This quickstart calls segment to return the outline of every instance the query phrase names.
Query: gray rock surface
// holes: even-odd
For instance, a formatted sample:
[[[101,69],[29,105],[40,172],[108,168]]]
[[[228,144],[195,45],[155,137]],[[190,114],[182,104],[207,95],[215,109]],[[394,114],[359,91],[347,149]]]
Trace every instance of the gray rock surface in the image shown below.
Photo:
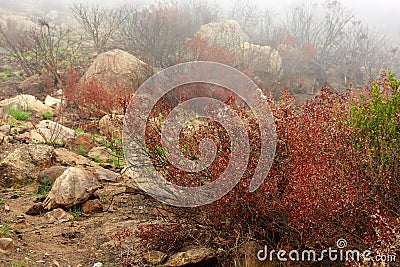
[[[173,255],[172,255],[164,265],[161,266],[165,267],[169,267],[188,266],[198,266],[196,265],[197,263],[200,267],[201,265],[199,264],[204,264],[201,266],[205,266],[206,262],[210,261],[215,258],[215,254],[214,253],[211,249],[203,247],[198,247],[200,248],[196,248],[188,250],[184,252],[180,252]]]
[[[278,51],[269,46],[261,46],[253,44],[247,42],[242,45],[237,47],[235,51],[237,56],[238,62],[237,64],[240,65],[240,69],[245,69],[256,75],[261,78],[263,78],[267,75],[271,75],[277,78],[282,74],[282,59]]]
[[[54,148],[46,145],[32,145],[22,144],[17,146],[7,153],[4,159],[0,161],[0,184],[5,187],[9,187],[16,183],[23,184],[34,181],[42,170],[50,166],[52,162]]]
[[[117,82],[119,86],[123,86],[127,92],[134,93],[139,86],[153,74],[153,69],[147,64],[130,54],[122,50],[116,49],[99,54],[92,64],[90,66],[84,75],[81,80],[81,84],[85,83],[94,78],[99,82],[101,82],[103,86],[106,90],[112,91]]]
[[[0,101],[0,112],[4,117],[7,113],[7,108],[11,108],[18,109],[25,111],[33,111],[39,113],[50,112],[54,111],[52,108],[46,105],[39,100],[34,96],[30,95],[18,95],[18,96]]]
[[[44,202],[45,209],[50,210],[55,208],[62,207],[66,208],[81,204],[87,201],[92,194],[101,187],[96,177],[90,172],[81,167],[70,167],[66,170],[65,170],[61,176],[57,178],[52,188]]]
[[[31,132],[31,141],[38,143],[46,143],[53,144],[51,143],[61,144],[65,144],[68,139],[74,139],[77,135],[75,131],[71,129],[53,121],[49,120],[44,120],[37,124],[36,127]]]
[[[0,238],[0,253],[2,253],[7,254],[12,252],[14,248],[14,241],[10,238]]]
[[[239,45],[249,41],[249,37],[241,28],[238,22],[234,20],[228,20],[221,22],[213,22],[208,24],[202,25],[200,30],[195,34],[206,40],[210,43],[222,47],[233,48]]]

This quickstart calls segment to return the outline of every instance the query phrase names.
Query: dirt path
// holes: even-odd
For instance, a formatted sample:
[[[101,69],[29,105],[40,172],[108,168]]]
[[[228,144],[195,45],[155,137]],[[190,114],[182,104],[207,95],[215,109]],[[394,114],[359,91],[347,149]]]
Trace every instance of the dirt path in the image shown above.
[[[3,190],[0,194],[0,212],[1,216],[0,225],[9,229],[1,236],[13,238],[15,245],[14,252],[8,255],[0,254],[0,266],[92,266],[97,262],[101,262],[106,266],[121,266],[119,258],[122,252],[117,243],[112,237],[118,230],[118,226],[133,231],[138,224],[157,220],[157,216],[153,215],[152,207],[142,195],[124,194],[117,196],[112,203],[109,210],[95,215],[82,215],[64,222],[55,221],[46,214],[31,216],[24,214],[34,203],[37,196],[33,193],[37,186],[31,185],[21,188]],[[112,195],[124,191],[126,187],[125,182],[115,184],[105,184],[103,189],[97,191],[105,209],[109,206]]]

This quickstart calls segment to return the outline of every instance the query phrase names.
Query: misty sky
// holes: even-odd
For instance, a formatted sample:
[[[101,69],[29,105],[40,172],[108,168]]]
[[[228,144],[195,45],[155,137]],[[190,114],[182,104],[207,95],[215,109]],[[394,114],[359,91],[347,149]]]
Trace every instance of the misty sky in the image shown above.
[[[400,0],[337,0],[341,3],[355,14],[356,18],[368,23],[373,29],[384,32],[388,35],[393,36],[400,44]],[[257,4],[268,9],[273,12],[274,16],[281,17],[285,8],[290,8],[290,7],[299,2],[309,1],[310,2],[322,3],[326,0],[248,0],[252,3]],[[61,3],[64,5],[73,5],[71,4],[77,0],[21,0],[14,2],[19,5],[24,2],[31,2],[38,6],[43,5],[45,9],[51,5]],[[147,2],[153,2],[153,0],[89,0],[91,2],[95,2],[109,6],[113,4],[117,4],[128,3],[133,4]],[[217,2],[222,6],[228,6],[233,0],[221,0]],[[10,0],[0,0],[0,7],[4,5],[10,6]],[[178,0],[182,2],[186,0]],[[87,0],[83,2],[89,2]]]
[[[386,33],[394,35],[396,39],[400,39],[400,0],[339,0],[343,5],[354,13],[356,18],[368,23],[373,28],[380,31],[384,31]],[[279,15],[286,8],[292,7],[295,3],[302,2],[301,0],[249,0],[253,3],[255,3],[274,11]],[[314,0],[313,2],[324,2],[324,0]]]

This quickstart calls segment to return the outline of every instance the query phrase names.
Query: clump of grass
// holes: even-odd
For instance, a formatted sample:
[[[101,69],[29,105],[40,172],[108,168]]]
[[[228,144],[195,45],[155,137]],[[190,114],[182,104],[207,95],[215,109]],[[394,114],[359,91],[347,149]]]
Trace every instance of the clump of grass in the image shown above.
[[[9,225],[7,224],[2,224],[0,227],[0,237],[1,237],[7,233],[10,229]]]
[[[21,71],[15,72],[10,71],[12,70],[6,70],[0,73],[0,78],[1,76],[2,81],[6,82],[7,81],[10,79],[19,79],[17,78],[21,77],[22,73]]]
[[[11,70],[5,70],[5,71],[1,73],[2,79],[2,81],[8,81],[12,73]]]
[[[53,184],[51,181],[45,181],[45,183],[39,186],[37,190],[35,191],[34,192],[35,195],[39,195],[38,200],[43,201],[45,199],[52,188]]]
[[[96,156],[92,158],[93,161],[97,163],[102,164],[103,162],[98,158],[100,157]]]
[[[111,201],[110,200],[109,196],[103,196],[103,198],[102,196],[100,200],[102,204],[107,204]]]
[[[7,266],[14,267],[23,267],[27,266],[26,260],[24,260],[20,262],[14,261],[13,261],[10,263],[12,264]]]
[[[78,155],[80,155],[85,156],[86,154],[82,145],[80,146],[79,147],[77,151]]]
[[[7,119],[6,123],[12,128],[16,127],[19,123],[19,121],[14,118],[15,117],[9,116]]]
[[[14,183],[12,186],[13,189],[17,189],[21,188],[21,185],[17,183]]]
[[[75,130],[76,134],[79,134],[77,135],[82,134],[85,132],[81,129],[77,129]]]
[[[76,219],[78,219],[82,214],[82,209],[80,205],[78,205],[71,207],[68,211],[68,212],[71,216],[71,219],[69,220],[74,221]]]
[[[12,116],[14,118],[19,121],[23,121],[28,119],[30,118],[30,114],[19,109],[15,109],[10,107],[7,110],[8,115]]]
[[[123,167],[123,162],[121,158],[119,157],[114,157],[112,160],[112,166],[113,166],[117,169],[122,169]]]
[[[48,120],[52,118],[53,117],[53,113],[49,111],[47,112],[45,112],[41,114],[42,118]]]

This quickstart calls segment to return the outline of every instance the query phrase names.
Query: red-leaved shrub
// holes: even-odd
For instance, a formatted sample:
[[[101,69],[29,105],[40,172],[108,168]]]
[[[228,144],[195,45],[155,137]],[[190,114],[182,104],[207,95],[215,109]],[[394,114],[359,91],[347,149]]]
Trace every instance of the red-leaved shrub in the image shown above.
[[[72,66],[65,76],[65,83],[63,93],[67,102],[77,113],[80,119],[99,118],[107,114],[114,113],[119,113],[123,114],[128,106],[132,94],[127,92],[124,87],[116,83],[113,88],[109,90],[104,88],[101,82],[99,82],[95,77],[83,83],[80,82],[80,75]]]
[[[199,35],[195,35],[192,39],[187,41],[185,45],[185,50],[189,61],[195,60],[200,61],[211,61],[233,66],[236,60],[235,52],[228,48],[223,46],[219,46],[211,43],[208,40],[204,39]],[[186,61],[185,57],[182,61]]]
[[[277,148],[273,165],[263,185],[252,194],[247,190],[257,163],[260,151],[259,129],[249,109],[232,96],[223,99],[240,117],[245,123],[251,149],[247,168],[236,187],[221,199],[205,206],[185,209],[178,222],[186,226],[180,230],[180,235],[191,237],[206,245],[224,249],[227,262],[237,255],[239,245],[248,240],[254,240],[273,249],[314,249],[319,252],[330,247],[335,248],[337,239],[344,238],[348,243],[348,249],[371,250],[375,253],[398,253],[400,244],[398,162],[390,163],[380,172],[374,171],[375,165],[371,165],[370,155],[381,157],[381,153],[376,153],[376,143],[371,143],[368,138],[375,140],[375,135],[362,130],[349,117],[359,119],[349,111],[359,111],[365,123],[374,127],[377,116],[385,110],[389,115],[381,115],[391,121],[390,128],[384,123],[373,131],[379,133],[380,128],[390,129],[391,139],[385,139],[385,146],[397,147],[399,123],[397,111],[386,107],[389,102],[394,107],[398,104],[398,84],[395,79],[384,78],[382,82],[375,82],[375,90],[365,89],[370,96],[361,98],[352,93],[335,93],[326,88],[316,97],[302,106],[298,105],[287,91],[283,91],[280,99],[276,102],[270,97],[266,100],[272,109],[277,131]],[[207,169],[197,173],[187,173],[172,166],[163,155],[160,134],[147,128],[147,142],[151,159],[156,167],[170,181],[180,185],[197,186],[217,178],[226,167],[230,158],[230,139],[218,123],[204,121],[195,133],[181,136],[182,152],[192,159],[197,159],[199,141],[205,138],[211,138],[218,149],[215,160]],[[177,247],[164,238],[167,233],[174,234],[176,229],[139,229],[137,236],[159,246],[153,249]],[[152,115],[165,118],[173,108],[168,102],[161,102]],[[208,233],[207,239],[187,232],[200,227]],[[363,106],[366,100],[379,106],[368,109]],[[398,160],[397,152],[390,157]],[[370,110],[383,109],[375,114]],[[163,236],[163,243],[156,243]],[[379,92],[386,92],[383,98]]]

